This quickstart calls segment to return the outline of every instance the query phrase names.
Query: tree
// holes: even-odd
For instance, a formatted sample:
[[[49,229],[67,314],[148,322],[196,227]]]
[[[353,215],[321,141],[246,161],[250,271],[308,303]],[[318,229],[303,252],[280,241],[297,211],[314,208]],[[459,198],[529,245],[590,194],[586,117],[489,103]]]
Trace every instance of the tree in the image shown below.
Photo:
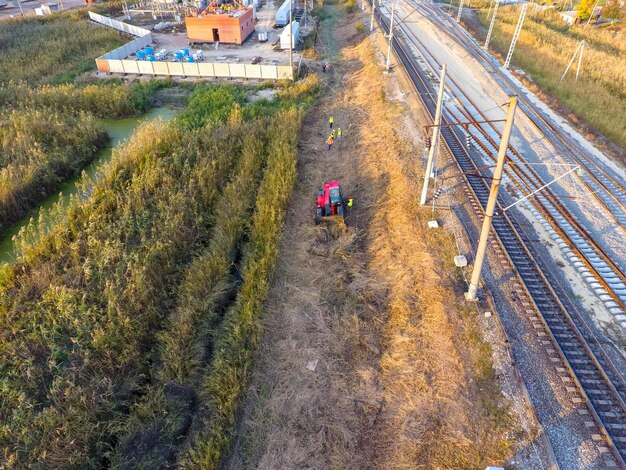
[[[577,14],[578,18],[587,19],[591,16],[593,8],[595,4],[595,0],[583,0],[576,6]]]
[[[611,20],[611,22],[622,17],[622,12],[620,6],[620,0],[611,0],[604,6],[601,12],[601,16]]]

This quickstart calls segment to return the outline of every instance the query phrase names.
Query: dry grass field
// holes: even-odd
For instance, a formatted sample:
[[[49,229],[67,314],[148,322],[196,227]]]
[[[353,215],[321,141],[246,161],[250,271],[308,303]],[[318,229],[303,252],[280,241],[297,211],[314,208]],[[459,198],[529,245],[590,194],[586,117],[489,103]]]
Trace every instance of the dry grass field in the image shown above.
[[[522,69],[532,80],[531,87],[543,98],[562,112],[570,120],[586,131],[586,135],[591,141],[596,138],[594,131],[598,131],[621,149],[613,149],[624,159],[626,155],[626,128],[623,121],[626,114],[626,32],[622,29],[597,28],[585,26],[567,27],[554,10],[537,10],[530,7],[513,56],[513,66]],[[491,49],[500,54],[506,54],[519,14],[519,8],[514,6],[504,6],[499,8],[491,42]],[[561,82],[561,77],[579,43],[583,38],[586,42],[585,51],[579,78],[576,83],[574,69],[570,70],[565,80]],[[476,11],[480,24],[471,21],[465,23],[477,36],[484,39],[489,21],[487,17],[488,10],[484,8]]]

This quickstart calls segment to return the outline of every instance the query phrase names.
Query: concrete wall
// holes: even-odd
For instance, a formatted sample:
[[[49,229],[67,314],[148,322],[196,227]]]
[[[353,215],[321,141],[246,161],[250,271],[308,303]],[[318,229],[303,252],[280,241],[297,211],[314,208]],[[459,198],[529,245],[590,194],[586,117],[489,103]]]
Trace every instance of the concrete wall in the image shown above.
[[[294,79],[293,69],[288,65],[266,65],[211,63],[202,62],[194,63],[170,62],[165,61],[157,62],[134,60],[128,60],[127,58],[152,42],[152,36],[149,30],[130,25],[94,13],[89,11],[90,18],[94,21],[140,37],[96,59],[98,71],[109,73],[134,74],[158,76],[187,77],[267,79],[273,80],[280,79]]]
[[[174,62],[153,62],[136,60],[110,59],[98,58],[97,62],[99,71],[110,73],[149,75],[156,76],[189,77],[267,79],[271,80],[282,79],[293,79],[293,73],[289,65],[266,65],[215,63],[200,62],[196,63]]]

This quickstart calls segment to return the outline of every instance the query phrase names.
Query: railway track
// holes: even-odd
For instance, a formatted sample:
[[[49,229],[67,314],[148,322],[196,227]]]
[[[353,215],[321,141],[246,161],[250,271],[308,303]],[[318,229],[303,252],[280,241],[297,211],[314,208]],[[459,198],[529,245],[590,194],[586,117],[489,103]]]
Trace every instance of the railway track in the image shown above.
[[[427,19],[436,25],[450,37],[463,47],[490,72],[508,94],[515,94],[519,96],[519,107],[528,116],[531,121],[546,137],[565,160],[572,165],[579,165],[584,171],[580,178],[599,203],[607,209],[621,230],[626,231],[626,189],[623,181],[619,181],[590,157],[586,153],[574,140],[560,132],[551,122],[549,117],[532,103],[518,88],[508,75],[501,70],[497,60],[477,44],[471,35],[436,5],[428,3],[418,3],[414,0],[409,0],[410,4],[417,10],[421,11]]]
[[[579,310],[571,301],[545,260],[534,245],[531,237],[517,219],[502,210],[502,201],[500,197],[497,216],[493,220],[493,232],[505,249],[511,264],[521,280],[540,315],[547,332],[581,392],[612,449],[616,460],[622,467],[626,467],[626,405],[624,401],[626,394],[626,383],[600,342],[581,319]],[[464,178],[474,197],[485,208],[490,186],[477,172],[481,165],[476,162],[483,158],[463,145],[464,137],[458,128],[445,126],[440,130],[443,141],[463,174]],[[405,40],[394,37],[393,48],[404,67],[426,109],[433,117],[435,111],[434,86],[420,67],[415,64],[415,58]],[[376,9],[376,19],[385,33],[389,31],[387,19]]]
[[[590,274],[595,281],[589,283],[596,294],[605,304],[611,313],[616,316],[626,314],[626,277],[620,267],[613,262],[610,255],[605,252],[550,188],[546,188],[529,200],[534,207],[543,224],[549,232],[554,233],[555,242],[568,250],[576,259],[573,264],[578,268],[580,263],[581,274]],[[540,176],[513,147],[509,146],[507,156],[512,165],[505,166],[505,174],[524,196],[544,186],[544,181]],[[446,103],[446,110],[456,122],[471,121],[477,118],[487,121],[488,117],[477,107],[449,75],[446,80],[446,85],[455,102]],[[495,162],[494,154],[498,151],[500,133],[492,122],[467,126],[469,134],[477,145],[485,163]],[[437,75],[441,65],[429,52],[420,39],[405,25],[398,25],[404,34],[418,50],[433,74]]]

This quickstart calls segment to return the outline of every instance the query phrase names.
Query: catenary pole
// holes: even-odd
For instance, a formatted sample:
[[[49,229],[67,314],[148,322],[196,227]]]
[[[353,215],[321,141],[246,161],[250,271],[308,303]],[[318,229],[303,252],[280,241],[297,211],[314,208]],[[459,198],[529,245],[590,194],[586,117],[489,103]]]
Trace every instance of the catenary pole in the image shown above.
[[[393,5],[392,10],[391,18],[390,22],[389,39],[387,52],[386,65],[387,72],[389,72],[390,68],[390,60],[391,50],[393,38],[393,33],[394,21],[396,6],[398,2],[398,0],[396,0]]]
[[[581,47],[579,59],[576,73],[575,80],[577,82],[582,61],[585,44],[585,42],[583,39],[581,42]]]
[[[510,137],[512,131],[517,103],[518,97],[510,97],[510,101],[505,124],[502,136],[497,160],[488,201],[487,204],[480,237],[468,292],[465,293],[466,300],[472,301],[477,300],[477,294],[480,277],[489,235],[490,231],[500,183],[501,181],[505,159]]]
[[[293,10],[293,6],[292,4],[293,0],[290,0],[289,7],[290,7],[289,18],[290,37],[289,58],[290,64],[290,68],[292,72],[292,78],[293,76],[293,47],[294,43],[293,30],[293,20],[292,16]]]
[[[374,23],[375,5],[375,1],[377,0],[372,0],[372,5],[370,21],[370,31],[373,31],[374,27]]]
[[[493,29],[495,23],[496,15],[498,8],[499,4],[499,0],[495,0],[495,6],[493,12],[493,16],[491,20],[490,25],[486,39],[484,46],[484,49],[487,50],[491,37]]]
[[[505,62],[504,67],[508,69],[514,50],[517,41],[520,34],[528,5],[526,2],[522,7],[518,21],[510,46]]]
[[[464,4],[464,0],[460,0],[457,17],[456,19],[457,23],[460,23]]]
[[[424,205],[426,202],[427,195],[430,176],[432,172],[434,157],[437,146],[440,129],[445,82],[445,78],[447,65],[443,64],[441,71],[439,88],[436,111],[431,141],[431,145],[429,151],[424,181],[420,201],[420,205]]]

